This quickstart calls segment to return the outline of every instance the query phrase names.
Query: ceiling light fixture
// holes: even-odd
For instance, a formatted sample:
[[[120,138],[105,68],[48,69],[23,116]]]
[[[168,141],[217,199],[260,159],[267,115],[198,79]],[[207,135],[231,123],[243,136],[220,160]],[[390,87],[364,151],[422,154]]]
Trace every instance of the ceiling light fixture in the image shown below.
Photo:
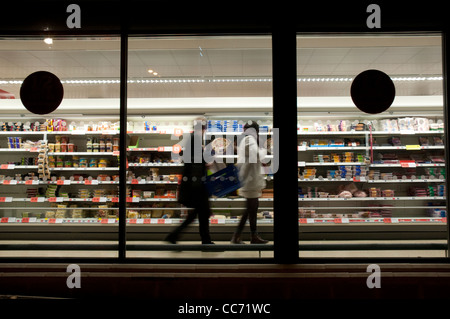
[[[126,82],[133,84],[137,83],[141,84],[150,83],[223,83],[231,83],[272,82],[272,78],[194,78],[171,78],[145,79],[135,79],[131,78]],[[93,78],[91,79],[80,79],[60,80],[64,84],[119,84],[121,80],[117,78],[103,79]],[[433,76],[406,76],[404,77],[396,76],[390,78],[396,82],[442,81],[444,77],[432,75]],[[296,79],[300,82],[349,82],[353,81],[353,78],[349,77],[304,77]],[[22,84],[23,80],[4,79],[6,80],[0,80],[0,85],[13,85]],[[154,71],[153,75],[158,75],[158,73]]]
[[[46,38],[45,37],[44,42],[49,45],[53,44],[53,39],[51,38]]]

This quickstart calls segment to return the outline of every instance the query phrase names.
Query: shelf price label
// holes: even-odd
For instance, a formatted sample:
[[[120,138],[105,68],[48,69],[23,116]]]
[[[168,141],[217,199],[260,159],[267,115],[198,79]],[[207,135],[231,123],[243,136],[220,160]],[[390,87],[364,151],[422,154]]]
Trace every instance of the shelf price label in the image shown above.
[[[406,150],[421,150],[421,146],[419,145],[406,145]]]
[[[26,182],[25,180],[25,185],[39,185],[39,180],[27,180]]]
[[[174,133],[175,136],[179,137],[183,135],[183,129],[179,128],[175,128],[173,133]]]
[[[119,201],[119,197],[112,197],[111,201],[115,203],[118,203]]]
[[[393,223],[397,223],[399,222],[398,218],[385,218],[384,217],[383,222],[387,224]]]
[[[335,224],[344,224],[349,223],[349,218],[335,218],[334,221]]]
[[[126,201],[129,203],[139,203],[140,199],[139,197],[127,197]]]
[[[8,223],[9,219],[8,217],[3,217],[0,219],[0,223]]]
[[[97,185],[99,184],[98,181],[99,180],[85,180],[84,183],[86,185]]]
[[[30,202],[35,203],[40,202],[44,202],[45,200],[45,198],[43,197],[32,197],[30,200]]]
[[[175,154],[179,154],[181,152],[182,148],[179,144],[175,144],[174,146],[173,144],[172,151]]]
[[[404,168],[411,168],[416,167],[416,163],[415,161],[405,160],[401,160],[400,163],[401,167]]]
[[[0,202],[12,202],[12,197],[0,197]]]
[[[101,220],[101,224],[114,224],[116,221],[116,219],[112,218],[104,218],[102,219]]]

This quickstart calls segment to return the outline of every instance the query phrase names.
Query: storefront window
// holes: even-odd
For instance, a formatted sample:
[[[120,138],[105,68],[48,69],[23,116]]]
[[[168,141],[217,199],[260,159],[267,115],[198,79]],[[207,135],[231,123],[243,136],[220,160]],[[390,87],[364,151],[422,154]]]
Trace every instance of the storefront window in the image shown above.
[[[299,35],[297,39],[298,113],[298,186],[300,245],[305,249],[300,251],[300,257],[444,257],[447,234],[446,179],[446,166],[444,142],[444,115],[441,35],[382,35],[360,36],[352,35],[332,36],[328,35],[314,36]],[[378,70],[389,76],[395,87],[395,98],[391,106],[385,111],[368,113],[357,108],[351,94],[352,86],[356,77],[366,70]],[[376,90],[378,84],[373,81],[373,94],[382,97],[388,94],[387,90]],[[442,250],[423,249],[423,244],[442,244]]]
[[[272,95],[271,38],[267,36],[220,36],[214,37],[169,37],[165,38],[129,37],[128,76],[128,154],[127,253],[127,257],[175,258],[256,258],[273,256],[272,242],[273,198],[272,172],[270,168],[270,149],[264,167],[257,172],[263,184],[256,194],[250,219],[257,223],[257,233],[252,236],[248,220],[239,237],[234,236],[242,214],[246,212],[247,202],[237,175],[238,150],[240,142],[244,136],[244,126],[251,121],[259,124],[260,148],[266,150],[271,141],[272,127]],[[202,157],[206,163],[206,174],[192,172],[201,167]],[[187,162],[191,168],[191,174],[185,175]],[[184,181],[189,191],[181,194]],[[187,219],[193,222],[179,228]],[[230,245],[230,240],[240,244]],[[207,195],[202,188],[207,187]],[[211,213],[208,218],[208,205]]]
[[[0,40],[0,62],[2,70],[0,81],[1,130],[0,135],[0,242],[4,248],[0,252],[1,257],[116,257],[118,238],[118,168],[119,122],[120,43],[119,38],[59,37],[43,39],[45,38],[9,38]],[[29,83],[32,89],[26,88],[25,81],[35,72],[54,75],[62,83],[63,92],[56,90],[47,77],[38,78]],[[46,112],[44,102],[53,100],[61,92],[62,101],[53,112]],[[36,109],[30,110],[24,106],[28,100]]]

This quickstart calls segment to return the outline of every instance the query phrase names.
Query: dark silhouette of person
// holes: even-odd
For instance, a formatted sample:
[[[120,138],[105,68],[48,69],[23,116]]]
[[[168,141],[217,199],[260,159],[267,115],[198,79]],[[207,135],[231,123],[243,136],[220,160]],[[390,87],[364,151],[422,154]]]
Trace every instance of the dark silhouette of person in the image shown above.
[[[193,209],[188,211],[186,219],[167,236],[165,240],[173,244],[177,242],[181,232],[197,218],[199,223],[199,232],[202,244],[214,244],[211,240],[209,225],[209,218],[211,214],[209,199],[209,193],[205,184],[206,174],[206,164],[203,158],[203,150],[202,146],[203,134],[206,129],[206,124],[197,118],[194,128],[194,132],[189,135],[188,141],[183,140],[184,150],[182,154],[184,162],[183,176],[179,186],[178,202],[183,205]]]

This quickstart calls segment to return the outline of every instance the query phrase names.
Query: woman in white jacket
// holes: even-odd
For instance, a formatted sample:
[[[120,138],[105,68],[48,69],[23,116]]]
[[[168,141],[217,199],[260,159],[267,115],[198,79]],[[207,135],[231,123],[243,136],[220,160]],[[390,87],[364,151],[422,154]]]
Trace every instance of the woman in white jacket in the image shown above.
[[[237,165],[239,169],[239,176],[241,187],[238,194],[246,198],[246,209],[242,216],[239,224],[231,240],[231,243],[238,244],[243,243],[241,239],[241,234],[247,220],[249,220],[251,235],[251,244],[264,244],[268,242],[260,237],[257,232],[257,213],[259,205],[259,198],[262,194],[262,189],[266,187],[265,179],[261,173],[262,165],[260,160],[266,156],[266,150],[259,147],[258,142],[259,126],[255,121],[251,121],[245,125],[243,137],[238,146],[238,158]]]

